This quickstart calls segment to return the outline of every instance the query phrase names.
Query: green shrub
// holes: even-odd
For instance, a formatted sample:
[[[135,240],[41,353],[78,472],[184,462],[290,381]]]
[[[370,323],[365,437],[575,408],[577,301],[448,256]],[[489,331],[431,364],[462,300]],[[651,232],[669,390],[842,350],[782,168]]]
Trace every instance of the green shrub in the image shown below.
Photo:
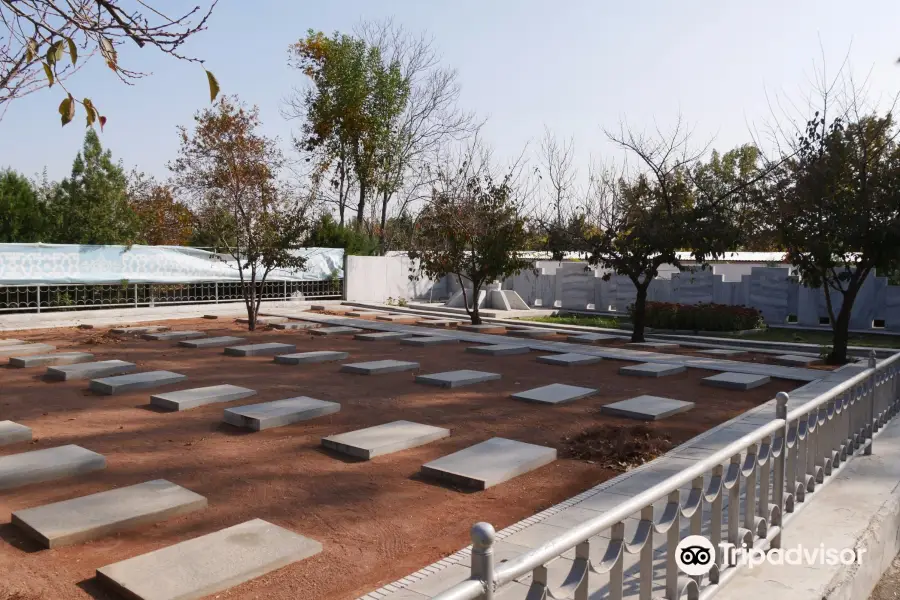
[[[713,304],[700,304],[688,305],[660,302],[646,302],[646,326],[657,329],[704,331],[737,331],[764,328],[764,322],[758,309],[740,306]],[[633,307],[628,307],[633,320]]]

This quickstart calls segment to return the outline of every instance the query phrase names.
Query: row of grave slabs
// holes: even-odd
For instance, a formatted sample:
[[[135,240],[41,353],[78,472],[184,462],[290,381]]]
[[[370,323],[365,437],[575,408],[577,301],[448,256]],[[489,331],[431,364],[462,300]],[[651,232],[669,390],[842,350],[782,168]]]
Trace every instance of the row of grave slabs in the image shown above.
[[[129,336],[61,330],[17,334],[25,343],[45,343],[56,348],[31,355],[89,353],[91,362],[118,361],[135,365],[126,375],[154,373],[151,377],[119,380],[117,375],[48,384],[66,365],[3,370],[3,412],[34,436],[0,448],[0,462],[38,450],[68,468],[52,483],[25,479],[3,491],[1,503],[12,525],[0,550],[0,566],[23,590],[52,589],[54,598],[80,598],[86,586],[146,598],[201,597],[242,581],[228,597],[350,598],[450,553],[466,543],[469,525],[483,519],[504,527],[618,474],[608,461],[570,458],[569,441],[596,427],[647,427],[674,446],[797,385],[773,380],[746,391],[724,391],[701,382],[715,373],[690,369],[655,377],[627,376],[636,363],[608,360],[583,362],[540,353],[451,342],[427,346],[395,336],[348,332],[321,337],[305,330],[248,332],[237,324],[194,320],[162,324],[177,331],[152,342]],[[233,577],[234,560],[209,561],[216,551],[233,552],[235,535],[266,548],[285,548],[262,561],[255,552],[239,561],[256,574],[284,566],[270,577]],[[644,409],[657,412],[650,424],[631,418]],[[286,344],[293,347],[227,349],[255,344]],[[172,570],[168,588],[160,583],[160,571]],[[190,557],[203,555],[204,571]]]

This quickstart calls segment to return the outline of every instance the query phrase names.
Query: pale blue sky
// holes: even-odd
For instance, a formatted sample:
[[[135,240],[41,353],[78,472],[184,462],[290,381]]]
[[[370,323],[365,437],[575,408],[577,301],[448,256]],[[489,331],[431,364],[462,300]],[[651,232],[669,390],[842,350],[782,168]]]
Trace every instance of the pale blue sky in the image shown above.
[[[226,93],[237,93],[247,102],[259,105],[266,132],[289,140],[292,125],[283,120],[278,109],[284,96],[304,78],[286,66],[287,46],[310,29],[349,31],[358,20],[391,17],[409,29],[431,33],[445,63],[458,69],[463,89],[461,104],[489,119],[484,134],[500,156],[515,156],[529,140],[534,148],[545,124],[562,136],[575,135],[579,163],[612,154],[600,127],[615,127],[622,117],[635,126],[670,125],[680,111],[702,139],[715,136],[715,147],[726,148],[749,140],[748,123],[760,124],[771,116],[766,95],[798,98],[807,90],[823,45],[827,64],[836,68],[852,44],[852,65],[858,77],[869,74],[873,95],[894,96],[900,89],[900,3],[887,0],[756,0],[749,2],[714,0],[607,2],[600,0],[458,0],[441,2],[421,0],[221,0],[207,31],[199,35],[185,51],[207,59]],[[98,59],[70,83],[74,93],[90,96],[110,119],[101,141],[130,169],[133,165],[159,176],[167,176],[165,165],[177,152],[176,124],[189,124],[194,111],[208,105],[206,82],[200,67],[131,48],[120,51],[120,63],[155,73],[132,87],[122,85]],[[52,178],[66,176],[83,136],[83,117],[61,129],[56,111],[61,91],[52,88],[13,103],[0,124],[0,168],[8,165],[31,176],[46,166]],[[167,0],[157,3],[170,8],[185,4],[180,0]]]

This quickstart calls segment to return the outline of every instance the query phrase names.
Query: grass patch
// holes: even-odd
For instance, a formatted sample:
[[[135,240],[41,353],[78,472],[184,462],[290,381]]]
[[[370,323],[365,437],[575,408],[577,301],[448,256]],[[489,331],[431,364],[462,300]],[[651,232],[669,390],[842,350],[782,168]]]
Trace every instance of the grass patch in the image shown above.
[[[832,345],[832,333],[828,331],[817,331],[772,328],[762,331],[740,335],[724,333],[709,334],[715,337],[733,337],[741,339],[795,343],[817,344],[821,346]],[[900,336],[896,336],[872,334],[849,334],[849,346],[862,346],[882,348],[900,348]]]
[[[615,329],[621,328],[621,324],[618,318],[614,317],[600,316],[559,315],[561,316],[554,316],[530,317],[522,319],[523,320],[563,325],[573,325]]]

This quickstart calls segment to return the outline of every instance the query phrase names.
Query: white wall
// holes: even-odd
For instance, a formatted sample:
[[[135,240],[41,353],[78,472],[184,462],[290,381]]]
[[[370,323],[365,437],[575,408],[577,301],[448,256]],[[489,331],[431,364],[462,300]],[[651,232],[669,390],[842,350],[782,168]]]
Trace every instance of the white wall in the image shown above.
[[[345,263],[344,283],[346,300],[360,302],[385,302],[388,298],[412,300],[432,297],[436,300],[446,297],[443,284],[436,284],[425,277],[416,281],[410,281],[410,266],[417,266],[406,255],[394,254],[389,256],[346,256]]]

